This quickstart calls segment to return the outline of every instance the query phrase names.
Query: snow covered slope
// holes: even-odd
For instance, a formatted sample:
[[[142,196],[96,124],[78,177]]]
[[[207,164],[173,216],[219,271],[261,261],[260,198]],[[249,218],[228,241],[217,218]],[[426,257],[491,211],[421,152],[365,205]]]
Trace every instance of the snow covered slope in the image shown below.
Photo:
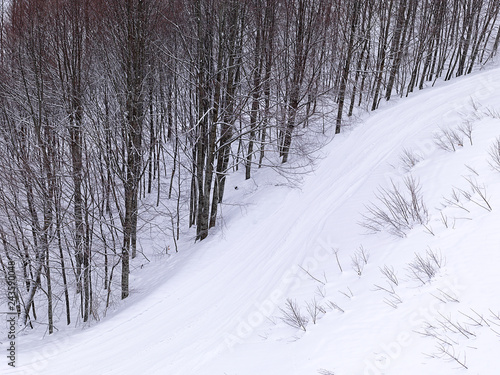
[[[231,176],[224,214],[225,225],[204,241],[176,255],[133,272],[135,290],[120,312],[79,333],[60,333],[36,342],[29,335],[18,338],[18,359],[20,366],[14,371],[2,369],[2,374],[214,374],[337,374],[497,374],[500,367],[500,273],[500,173],[490,166],[489,149],[500,133],[500,68],[461,78],[391,104],[367,117],[365,121],[335,138],[324,151],[325,156],[313,174],[306,177],[300,189],[274,184],[271,171],[259,171],[254,180],[244,181],[241,175]],[[417,225],[402,238],[384,232],[370,234],[359,224],[380,188],[390,188],[392,183],[403,188],[403,179],[411,175],[420,183],[430,219],[426,226]],[[283,322],[287,299],[296,304],[309,321],[302,330]],[[464,139],[454,152],[437,147],[435,139],[441,129],[452,129]],[[432,267],[433,277],[412,268],[418,255]],[[413,166],[405,165],[400,158],[406,148],[420,160]],[[320,310],[315,324],[306,307],[317,304]],[[472,142],[457,129],[472,129]]]

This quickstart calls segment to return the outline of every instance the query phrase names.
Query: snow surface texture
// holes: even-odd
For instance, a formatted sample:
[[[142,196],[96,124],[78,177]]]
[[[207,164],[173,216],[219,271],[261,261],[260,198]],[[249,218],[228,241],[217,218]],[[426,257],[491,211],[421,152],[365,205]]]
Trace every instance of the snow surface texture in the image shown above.
[[[259,171],[254,179],[244,182],[242,175],[231,176],[226,204],[223,209],[224,223],[208,239],[174,255],[156,260],[132,272],[132,295],[120,307],[120,311],[83,330],[62,332],[38,341],[30,335],[20,336],[17,343],[19,368],[10,372],[2,354],[1,374],[225,374],[229,375],[282,374],[372,374],[497,374],[500,367],[500,272],[500,173],[490,166],[489,148],[500,134],[500,69],[494,69],[449,82],[388,105],[334,139],[323,151],[325,155],[313,174],[306,176],[300,189],[275,184],[272,171]],[[411,176],[419,183],[429,219],[425,226],[417,223],[399,237],[384,231],[370,235],[360,223],[367,212],[366,205],[377,204],[376,195],[393,185],[403,187],[404,178]],[[304,317],[304,330],[284,323],[287,298],[296,303]],[[437,145],[436,139],[443,136],[441,129],[455,130],[462,138],[450,152]],[[315,323],[306,308],[315,300],[320,310]],[[401,161],[404,149],[416,156],[415,165]],[[472,125],[472,142],[457,129]],[[417,256],[429,269],[417,268]]]

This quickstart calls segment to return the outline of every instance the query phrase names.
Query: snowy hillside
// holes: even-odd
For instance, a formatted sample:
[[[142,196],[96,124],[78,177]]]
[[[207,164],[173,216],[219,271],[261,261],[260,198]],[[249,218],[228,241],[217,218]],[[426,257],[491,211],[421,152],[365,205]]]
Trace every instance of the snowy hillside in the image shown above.
[[[273,171],[261,170],[248,182],[239,174],[231,177],[223,215],[225,224],[213,236],[174,255],[151,257],[151,261],[131,272],[135,289],[124,305],[98,323],[79,332],[61,332],[38,341],[32,336],[21,336],[17,342],[19,367],[14,371],[2,368],[1,374],[177,374],[181,375],[330,374],[341,375],[364,374],[497,374],[500,363],[500,273],[500,171],[500,163],[499,149],[493,146],[500,135],[500,68],[467,76],[389,104],[367,117],[365,121],[337,136],[323,151],[324,156],[313,173],[305,177],[299,190],[277,182]],[[421,187],[421,220],[409,220],[410,227],[369,233],[369,206],[375,212],[384,205],[375,197],[390,194],[394,186],[406,197],[405,181],[413,181]],[[299,318],[286,321],[292,306],[300,309]]]

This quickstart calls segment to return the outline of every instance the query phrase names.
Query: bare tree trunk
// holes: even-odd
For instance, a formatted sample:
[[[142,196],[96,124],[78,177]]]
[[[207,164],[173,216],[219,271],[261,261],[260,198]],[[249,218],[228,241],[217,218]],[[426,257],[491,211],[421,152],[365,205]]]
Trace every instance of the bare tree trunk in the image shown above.
[[[345,97],[347,85],[347,81],[349,77],[351,62],[354,50],[354,41],[355,41],[358,24],[358,19],[360,11],[361,0],[354,0],[354,3],[352,7],[352,12],[350,16],[351,23],[350,24],[350,31],[345,60],[342,74],[340,87],[338,97],[338,111],[336,121],[335,135],[341,132],[341,124],[342,120]]]
[[[387,9],[384,1],[381,2],[383,3],[381,12],[380,35],[378,43],[378,52],[376,68],[375,85],[372,105],[371,109],[372,111],[378,108],[379,101],[379,97],[381,89],[386,61],[386,51],[388,40],[389,28],[391,23],[392,9],[394,0],[390,0]]]
[[[245,164],[245,179],[249,179],[251,176],[251,170],[256,132],[258,117],[259,105],[259,101],[261,94],[262,87],[261,86],[261,78],[263,62],[262,37],[262,23],[260,10],[257,10],[255,16],[256,21],[255,40],[254,60],[253,77],[253,84],[252,103],[250,115],[250,137],[248,145],[247,158]]]
[[[396,76],[398,72],[400,67],[401,59],[403,48],[405,42],[409,16],[405,17],[405,14],[407,6],[407,0],[400,0],[398,10],[398,14],[396,22],[395,31],[393,35],[391,50],[389,55],[393,62],[390,70],[389,77],[386,90],[386,95],[385,99],[390,100]]]

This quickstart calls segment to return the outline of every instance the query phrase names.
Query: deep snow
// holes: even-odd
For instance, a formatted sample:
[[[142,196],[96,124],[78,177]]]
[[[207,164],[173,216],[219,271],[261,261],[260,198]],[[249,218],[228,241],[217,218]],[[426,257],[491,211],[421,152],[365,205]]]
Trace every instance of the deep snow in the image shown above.
[[[365,374],[497,374],[500,367],[500,316],[500,273],[500,173],[490,167],[488,151],[500,132],[500,74],[497,68],[452,81],[387,105],[335,138],[325,149],[316,169],[297,189],[276,182],[278,177],[270,170],[261,170],[247,182],[240,173],[229,177],[223,224],[209,238],[174,255],[159,257],[132,272],[132,296],[113,313],[98,323],[77,332],[69,330],[41,339],[26,334],[17,339],[19,368],[9,371],[3,354],[0,364],[1,374],[210,374],[233,375],[278,374],[297,375],[325,373],[340,375]],[[368,204],[375,203],[377,189],[390,187],[391,181],[398,185],[410,174],[419,180],[430,220],[426,228],[418,225],[402,239],[384,232],[371,235],[359,224]],[[286,325],[281,319],[287,298],[297,302],[305,316],[307,304],[315,300],[325,308],[314,325],[310,317],[305,331]],[[438,148],[433,140],[439,129],[456,129],[468,122],[473,125],[473,146],[466,137],[455,153]],[[424,256],[431,250],[443,259],[436,275],[424,285],[410,274],[409,265],[418,254]],[[462,201],[464,209],[445,206],[454,189],[471,190],[467,178],[485,189],[492,212],[476,204],[483,203],[477,193]],[[423,159],[407,172],[400,159],[404,148],[416,153]],[[362,246],[370,256],[360,274],[352,268],[352,260]],[[391,267],[397,276],[397,285],[385,278],[379,268]],[[6,341],[0,349],[5,353]]]

